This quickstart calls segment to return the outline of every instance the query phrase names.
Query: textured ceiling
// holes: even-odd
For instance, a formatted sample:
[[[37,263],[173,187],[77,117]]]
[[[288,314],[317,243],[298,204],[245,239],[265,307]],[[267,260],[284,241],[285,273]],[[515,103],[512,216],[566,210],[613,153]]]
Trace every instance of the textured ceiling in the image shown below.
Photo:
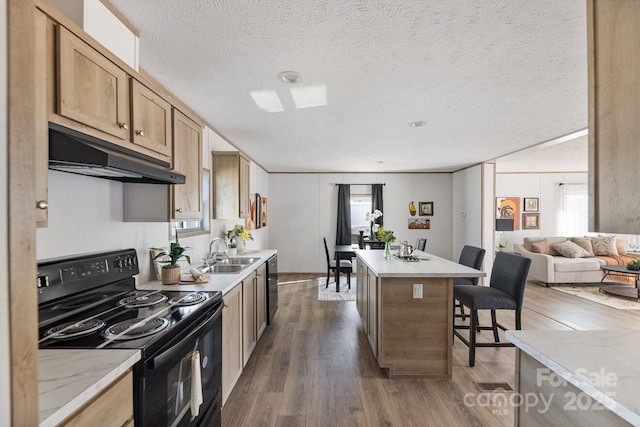
[[[396,0],[384,1],[362,0],[110,0],[140,32],[140,66],[190,106],[222,135],[270,172],[345,172],[451,171],[587,128],[586,4],[584,0]],[[288,69],[298,71],[304,80],[296,86],[326,85],[327,105],[296,110],[288,85],[277,80],[277,74]],[[285,111],[270,113],[257,108],[249,92],[275,90]],[[409,121],[425,120],[425,127],[410,128]]]

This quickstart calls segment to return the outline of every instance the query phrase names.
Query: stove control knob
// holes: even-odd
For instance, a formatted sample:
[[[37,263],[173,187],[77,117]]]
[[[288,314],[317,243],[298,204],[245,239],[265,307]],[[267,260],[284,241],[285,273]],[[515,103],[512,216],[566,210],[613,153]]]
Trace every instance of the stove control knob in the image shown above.
[[[38,276],[37,279],[37,286],[38,288],[49,287],[49,285],[50,285],[48,276],[44,275],[42,276]]]
[[[123,260],[121,259],[117,259],[115,262],[115,266],[118,268],[122,268],[123,266]]]

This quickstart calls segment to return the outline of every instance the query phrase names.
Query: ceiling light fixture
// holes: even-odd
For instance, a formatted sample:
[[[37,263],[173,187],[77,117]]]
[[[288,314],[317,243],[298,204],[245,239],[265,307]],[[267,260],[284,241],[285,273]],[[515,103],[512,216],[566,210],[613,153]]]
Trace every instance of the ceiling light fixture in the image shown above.
[[[418,121],[414,121],[409,123],[408,125],[411,127],[421,127],[426,126],[427,123],[425,121],[419,120]]]
[[[302,81],[302,77],[298,72],[294,71],[284,71],[278,74],[278,79],[283,82],[289,84],[294,84],[299,83]]]

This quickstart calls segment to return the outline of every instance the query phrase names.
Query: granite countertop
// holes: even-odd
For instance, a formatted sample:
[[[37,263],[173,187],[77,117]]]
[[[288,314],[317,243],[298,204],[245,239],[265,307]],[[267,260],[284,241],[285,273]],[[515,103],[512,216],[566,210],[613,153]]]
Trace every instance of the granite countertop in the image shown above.
[[[640,365],[636,357],[640,352],[640,330],[625,330],[623,331],[507,331],[506,336],[514,345],[582,391],[633,425],[640,425],[640,401],[638,397],[640,390]]]
[[[278,251],[270,249],[266,250],[253,250],[233,257],[256,258],[260,259],[238,273],[224,274],[218,273],[210,274],[210,278],[208,283],[199,284],[169,285],[164,285],[159,281],[153,281],[142,283],[137,283],[136,288],[140,290],[163,290],[186,291],[221,291],[224,295],[230,291]]]
[[[485,273],[449,260],[421,251],[414,251],[413,255],[421,260],[416,262],[402,260],[395,256],[388,260],[384,259],[384,250],[355,250],[357,257],[375,273],[379,277],[486,277]]]
[[[141,357],[139,350],[107,350],[87,349],[83,350],[67,349],[60,350],[40,350],[38,355],[39,395],[38,407],[39,411],[39,426],[44,427],[57,425],[97,395],[134,365]]]

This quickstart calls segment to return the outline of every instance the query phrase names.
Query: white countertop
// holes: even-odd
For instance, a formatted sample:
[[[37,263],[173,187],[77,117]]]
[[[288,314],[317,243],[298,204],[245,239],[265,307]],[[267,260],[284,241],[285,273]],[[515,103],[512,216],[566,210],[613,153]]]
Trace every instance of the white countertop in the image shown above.
[[[44,427],[57,425],[97,395],[140,360],[140,350],[132,350],[62,349],[60,350],[40,350],[38,356],[39,396],[38,406],[39,410],[39,426]]]
[[[633,425],[640,425],[640,364],[637,359],[640,352],[640,330],[625,330],[623,331],[506,331],[506,337],[516,346],[542,364],[546,366],[570,383]]]
[[[142,283],[137,283],[136,288],[140,290],[163,290],[186,291],[220,291],[225,295],[272,256],[278,252],[275,250],[269,249],[265,250],[253,250],[233,257],[256,258],[260,259],[238,273],[228,274],[224,274],[216,273],[210,274],[210,279],[208,283],[198,284],[188,284],[164,285],[159,281],[153,281]]]
[[[404,261],[394,256],[389,260],[384,259],[384,250],[355,250],[357,257],[375,273],[379,277],[483,277],[487,275],[483,272],[457,263],[422,251],[414,251],[413,256],[420,258],[419,262]]]

